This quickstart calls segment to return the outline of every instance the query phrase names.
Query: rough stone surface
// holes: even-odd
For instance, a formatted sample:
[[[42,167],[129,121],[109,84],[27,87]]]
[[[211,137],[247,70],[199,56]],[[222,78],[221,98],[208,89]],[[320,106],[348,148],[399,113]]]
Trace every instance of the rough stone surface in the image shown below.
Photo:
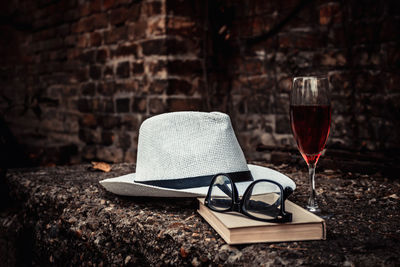
[[[14,204],[0,214],[0,261],[8,266],[16,264],[31,264],[37,266],[55,265],[114,266],[128,265],[137,266],[191,265],[196,266],[207,265],[257,266],[261,265],[318,266],[398,266],[400,259],[398,247],[400,236],[398,226],[400,222],[399,204],[400,186],[398,179],[392,180],[378,174],[370,176],[327,169],[318,173],[316,183],[321,209],[332,216],[327,222],[327,241],[293,242],[228,246],[218,235],[196,212],[197,204],[196,199],[169,199],[122,197],[106,192],[97,182],[102,179],[133,172],[134,166],[127,164],[112,165],[111,173],[93,172],[89,165],[28,169],[13,169],[8,171],[6,178]],[[290,199],[303,206],[307,200],[308,186],[305,177],[305,169],[287,165],[266,165],[286,174],[296,182],[297,188]]]

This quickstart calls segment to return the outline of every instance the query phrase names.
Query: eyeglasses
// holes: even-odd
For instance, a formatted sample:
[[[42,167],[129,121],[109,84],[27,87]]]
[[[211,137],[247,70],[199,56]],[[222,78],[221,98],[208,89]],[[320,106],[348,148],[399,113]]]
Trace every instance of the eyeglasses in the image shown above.
[[[292,222],[292,214],[285,211],[284,202],[286,199],[293,191],[290,187],[283,188],[280,184],[274,181],[266,179],[263,179],[252,182],[247,188],[241,199],[240,200],[237,188],[228,174],[221,173],[214,176],[211,181],[207,196],[205,200],[205,205],[213,211],[222,212],[234,211],[239,212],[253,219],[268,222]]]

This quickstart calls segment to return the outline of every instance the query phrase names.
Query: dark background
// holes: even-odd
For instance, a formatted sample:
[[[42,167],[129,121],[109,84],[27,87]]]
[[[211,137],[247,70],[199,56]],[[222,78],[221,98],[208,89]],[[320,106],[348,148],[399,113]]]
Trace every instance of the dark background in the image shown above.
[[[2,1],[0,8],[0,148],[2,167],[38,165],[71,164],[95,160],[110,162],[135,162],[139,126],[144,119],[159,113],[182,110],[223,111],[230,115],[239,140],[249,161],[260,159],[278,163],[302,163],[290,131],[288,112],[292,76],[319,73],[328,74],[332,87],[332,126],[325,158],[325,166],[352,169],[358,171],[385,169],[393,170],[399,157],[400,114],[400,51],[399,47],[400,11],[398,1],[311,1],[291,0],[271,1],[257,0],[247,1],[109,0],[84,1],[70,0]]]

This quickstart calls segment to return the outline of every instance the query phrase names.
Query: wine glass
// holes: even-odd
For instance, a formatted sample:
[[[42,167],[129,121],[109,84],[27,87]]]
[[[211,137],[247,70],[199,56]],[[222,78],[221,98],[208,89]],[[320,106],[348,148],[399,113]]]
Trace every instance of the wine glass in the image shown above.
[[[290,112],[291,128],[299,150],[302,156],[306,162],[309,170],[310,192],[307,208],[310,212],[317,213],[321,213],[316,200],[315,183],[315,168],[322,151],[326,143],[329,134],[331,121],[331,109],[329,91],[329,85],[328,78],[324,76],[310,76],[308,77],[295,77],[293,80],[293,86],[290,98]]]

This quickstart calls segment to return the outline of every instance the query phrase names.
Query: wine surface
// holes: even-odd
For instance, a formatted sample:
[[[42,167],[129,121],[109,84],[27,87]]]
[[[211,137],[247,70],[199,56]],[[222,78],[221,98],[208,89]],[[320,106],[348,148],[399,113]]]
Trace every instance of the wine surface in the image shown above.
[[[299,149],[303,157],[308,164],[317,162],[326,143],[329,134],[331,122],[331,109],[330,105],[291,105],[290,110],[291,128]]]

